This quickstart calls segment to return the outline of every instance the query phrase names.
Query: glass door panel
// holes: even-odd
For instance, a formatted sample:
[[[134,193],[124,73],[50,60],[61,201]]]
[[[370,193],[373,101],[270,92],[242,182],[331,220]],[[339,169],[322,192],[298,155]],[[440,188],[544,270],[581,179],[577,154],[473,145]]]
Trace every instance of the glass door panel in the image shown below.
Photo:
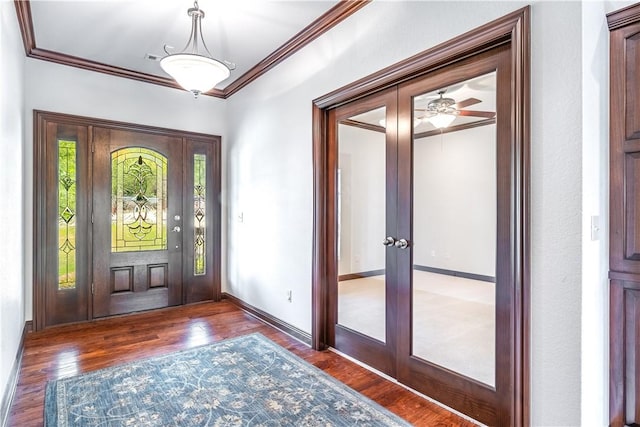
[[[338,163],[337,178],[338,200],[338,324],[344,327],[382,342],[386,342],[386,299],[385,248],[382,243],[386,235],[385,203],[386,139],[385,129],[386,107],[381,107],[349,117],[338,122]]]
[[[496,73],[492,72],[448,87],[439,88],[413,97],[413,204],[412,319],[411,354],[416,357],[491,386],[495,386],[496,310],[496,243],[497,205],[496,150]]]
[[[328,117],[333,148],[329,165],[334,196],[331,202],[335,215],[330,232],[336,236],[335,253],[335,263],[331,268],[331,277],[335,277],[328,296],[330,305],[328,314],[332,337],[331,346],[389,375],[395,375],[396,369],[395,359],[397,331],[397,250],[395,246],[397,194],[397,94],[395,89],[389,89],[346,104],[330,111]]]

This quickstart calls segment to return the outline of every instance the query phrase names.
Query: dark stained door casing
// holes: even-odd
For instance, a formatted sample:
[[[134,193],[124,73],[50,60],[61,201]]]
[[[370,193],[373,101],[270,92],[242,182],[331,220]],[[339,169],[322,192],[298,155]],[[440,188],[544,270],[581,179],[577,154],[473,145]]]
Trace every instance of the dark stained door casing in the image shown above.
[[[34,110],[34,330],[62,324],[86,321],[96,318],[175,305],[221,299],[220,268],[221,222],[220,218],[221,138],[217,136]],[[129,148],[140,150],[142,167],[148,162],[166,162],[166,214],[161,212],[166,243],[139,251],[112,250],[112,230],[119,208],[112,201],[112,153]],[[131,226],[136,213],[127,211],[127,226]],[[142,198],[136,204],[141,210],[145,202]],[[152,212],[157,197],[151,195]],[[149,230],[149,223],[140,224]],[[127,194],[127,200],[132,200],[132,194]]]

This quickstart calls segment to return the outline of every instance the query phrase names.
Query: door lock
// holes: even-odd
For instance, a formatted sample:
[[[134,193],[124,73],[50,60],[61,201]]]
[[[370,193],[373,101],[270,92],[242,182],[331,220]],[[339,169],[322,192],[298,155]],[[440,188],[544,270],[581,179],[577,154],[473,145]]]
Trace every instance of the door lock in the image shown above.
[[[181,230],[180,226],[174,226],[172,230],[170,231],[172,232],[179,233]]]

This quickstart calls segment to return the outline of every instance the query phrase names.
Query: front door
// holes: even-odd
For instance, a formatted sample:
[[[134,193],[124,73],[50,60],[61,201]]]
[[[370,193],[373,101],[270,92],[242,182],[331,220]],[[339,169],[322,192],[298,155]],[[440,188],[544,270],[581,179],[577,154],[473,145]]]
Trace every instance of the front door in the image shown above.
[[[133,131],[103,128],[94,128],[93,208],[94,258],[93,267],[93,299],[94,317],[99,317],[180,304],[182,293],[182,241],[181,237],[183,212],[182,199],[182,138]]]
[[[132,312],[195,302],[220,299],[220,152],[221,138],[216,136],[46,112],[36,112],[35,161],[34,306],[35,330],[55,325]]]

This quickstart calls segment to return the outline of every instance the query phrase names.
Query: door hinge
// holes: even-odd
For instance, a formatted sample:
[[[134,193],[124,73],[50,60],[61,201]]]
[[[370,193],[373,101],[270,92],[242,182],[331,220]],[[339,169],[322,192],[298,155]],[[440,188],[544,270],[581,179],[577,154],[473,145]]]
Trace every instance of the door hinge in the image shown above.
[[[94,222],[94,215],[92,211],[91,216],[91,224],[95,223]]]
[[[91,152],[94,153],[95,151],[95,142],[92,142],[91,145]]]
[[[91,293],[93,296],[94,292],[94,283],[92,283],[91,286]]]

